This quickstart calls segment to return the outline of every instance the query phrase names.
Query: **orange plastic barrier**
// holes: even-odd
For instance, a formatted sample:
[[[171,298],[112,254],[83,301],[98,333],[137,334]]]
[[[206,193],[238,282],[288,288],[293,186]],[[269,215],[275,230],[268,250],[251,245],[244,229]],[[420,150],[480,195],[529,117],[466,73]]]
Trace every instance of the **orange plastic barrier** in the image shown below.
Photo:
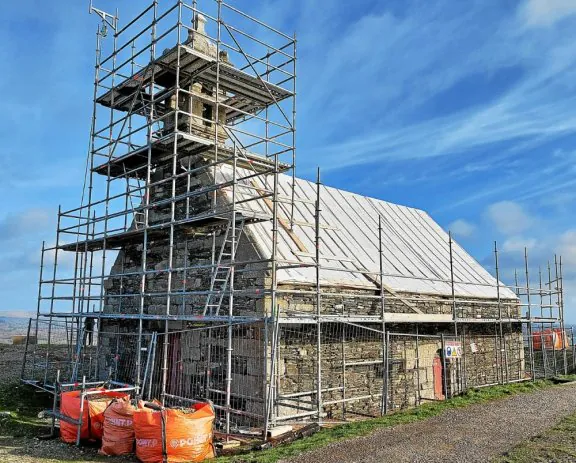
[[[101,391],[97,396],[90,395],[85,397],[80,436],[81,439],[100,440],[102,436],[103,413],[110,402],[113,398],[118,398],[127,397],[127,394],[108,391],[102,388],[88,389],[88,391]],[[60,413],[75,420],[79,420],[80,416],[81,391],[79,390],[61,393]],[[68,443],[75,443],[77,435],[78,426],[74,424],[61,420],[60,425],[60,432],[61,440]]]
[[[542,350],[542,348],[552,350],[559,350],[566,346],[566,348],[570,347],[567,337],[565,336],[561,329],[546,329],[542,331],[537,331],[533,333],[533,350]]]
[[[100,453],[109,456],[113,456],[129,454],[133,452],[135,439],[133,421],[133,415],[136,409],[130,402],[128,397],[113,399],[104,412],[102,443]]]
[[[215,456],[212,429],[215,417],[213,409],[209,403],[196,404],[190,409],[181,410],[175,409],[152,410],[148,408],[139,408],[134,414],[134,428],[136,440],[136,455],[143,463],[160,463],[164,461],[170,463],[193,462],[200,462]]]

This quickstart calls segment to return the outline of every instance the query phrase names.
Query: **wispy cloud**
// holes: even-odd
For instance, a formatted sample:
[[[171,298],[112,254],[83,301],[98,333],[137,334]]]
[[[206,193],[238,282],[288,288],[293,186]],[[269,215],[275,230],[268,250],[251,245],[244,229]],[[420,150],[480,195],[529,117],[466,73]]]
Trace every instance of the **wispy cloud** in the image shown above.
[[[526,4],[522,12],[527,25],[530,26],[548,26],[566,17],[576,14],[576,3],[572,0],[529,0]]]
[[[352,15],[349,22],[327,39],[325,30],[311,46],[324,58],[314,63],[305,63],[302,74],[310,80],[303,84],[301,106],[304,110],[306,122],[315,125],[319,121],[324,129],[305,142],[301,165],[324,164],[326,169],[336,169],[380,161],[418,159],[451,155],[461,158],[469,151],[481,147],[486,149],[503,142],[538,145],[575,132],[574,98],[566,90],[574,87],[576,55],[572,46],[574,33],[563,29],[527,29],[517,11],[502,9],[502,2],[466,2],[465,12],[454,7],[454,2],[439,2],[414,5],[409,2],[406,16],[398,17],[386,10],[359,17]],[[448,110],[436,107],[439,95],[452,102]],[[508,76],[502,82],[493,80],[498,73]],[[469,104],[470,95],[477,95],[477,100]]]
[[[534,249],[538,243],[535,238],[529,238],[527,239],[520,236],[513,236],[508,238],[503,242],[502,247],[502,251],[506,252],[523,253],[524,249],[530,250]]]
[[[475,233],[477,226],[465,220],[461,219],[457,219],[448,225],[448,230],[452,232],[455,236],[460,237],[466,238],[471,236]]]
[[[528,214],[520,204],[512,201],[500,201],[489,206],[486,210],[485,215],[492,225],[501,233],[505,235],[511,235],[520,233],[531,227],[536,220]]]

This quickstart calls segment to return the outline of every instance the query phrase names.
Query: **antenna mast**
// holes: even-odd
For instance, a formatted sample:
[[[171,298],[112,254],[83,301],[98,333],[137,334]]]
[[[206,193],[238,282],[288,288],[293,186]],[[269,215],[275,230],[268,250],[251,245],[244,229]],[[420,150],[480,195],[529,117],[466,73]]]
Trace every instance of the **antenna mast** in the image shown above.
[[[113,15],[95,7],[94,8],[93,1],[94,0],[90,0],[89,9],[89,14],[96,13],[102,20],[102,22],[106,24],[112,28],[115,32],[117,31],[118,17],[118,8],[116,11],[114,15]]]

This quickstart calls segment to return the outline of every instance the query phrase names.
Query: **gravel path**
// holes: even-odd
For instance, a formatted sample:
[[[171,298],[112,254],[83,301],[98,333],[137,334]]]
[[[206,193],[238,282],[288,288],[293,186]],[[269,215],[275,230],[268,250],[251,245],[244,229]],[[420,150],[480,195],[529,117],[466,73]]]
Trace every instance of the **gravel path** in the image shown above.
[[[0,463],[60,463],[64,462],[71,463],[101,463],[105,462],[114,463],[139,463],[135,457],[116,457],[112,458],[98,455],[96,448],[79,448],[73,445],[63,443],[57,439],[49,440],[40,440],[36,438],[13,438],[0,436]]]
[[[565,417],[576,412],[576,384],[569,384],[527,394],[521,394],[505,399],[458,409],[450,410],[436,417],[422,421],[380,430],[366,437],[356,438],[332,444],[324,448],[303,454],[293,459],[287,460],[291,463],[340,463],[395,462],[428,463],[439,462],[464,463],[486,462],[502,454],[521,442],[544,431]]]

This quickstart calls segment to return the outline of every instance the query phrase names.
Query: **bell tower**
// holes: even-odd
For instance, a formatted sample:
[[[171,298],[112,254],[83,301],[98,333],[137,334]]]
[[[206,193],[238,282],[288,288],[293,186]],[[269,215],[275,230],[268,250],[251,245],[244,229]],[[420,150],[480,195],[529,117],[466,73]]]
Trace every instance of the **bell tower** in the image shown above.
[[[295,213],[293,183],[280,185],[281,173],[295,173],[296,39],[222,0],[155,0],[121,25],[116,17],[95,9],[102,21],[97,28],[93,111],[85,182],[79,207],[59,211],[55,246],[42,251],[50,253],[52,275],[40,278],[37,325],[48,320],[48,347],[35,357],[45,359],[41,368],[28,368],[27,381],[75,382],[84,377],[91,382],[112,378],[133,386],[137,396],[158,398],[167,406],[203,397],[216,405],[219,429],[226,434],[251,424],[266,427],[268,419],[265,384],[274,384],[266,367],[271,349],[263,344],[277,290],[275,274],[279,261],[279,231],[270,239],[270,251],[254,247],[250,237],[260,229],[275,230],[290,223]],[[97,347],[91,351],[82,341],[89,320],[97,320]],[[62,329],[67,348],[49,353],[57,329]],[[75,263],[74,271],[56,265],[69,255]],[[68,353],[66,360],[53,362],[62,350]]]
[[[216,112],[216,87],[213,83],[192,79],[192,81],[183,85],[179,92],[178,105],[176,105],[176,97],[174,96],[170,99],[169,106],[173,111],[177,107],[180,112],[178,118],[178,131],[214,140],[218,131],[218,140],[221,144],[229,137],[224,127],[227,121],[226,112],[222,107]],[[216,61],[218,52],[216,44],[209,38],[206,32],[206,19],[202,14],[197,14],[192,22],[192,29],[188,29],[188,36],[184,45],[189,47],[209,60]],[[220,62],[232,66],[226,51],[222,50],[219,54]],[[165,133],[168,133],[174,129],[175,121],[171,118],[165,124]],[[218,101],[224,101],[227,96],[225,90],[219,90]],[[218,124],[215,124],[218,111]]]

